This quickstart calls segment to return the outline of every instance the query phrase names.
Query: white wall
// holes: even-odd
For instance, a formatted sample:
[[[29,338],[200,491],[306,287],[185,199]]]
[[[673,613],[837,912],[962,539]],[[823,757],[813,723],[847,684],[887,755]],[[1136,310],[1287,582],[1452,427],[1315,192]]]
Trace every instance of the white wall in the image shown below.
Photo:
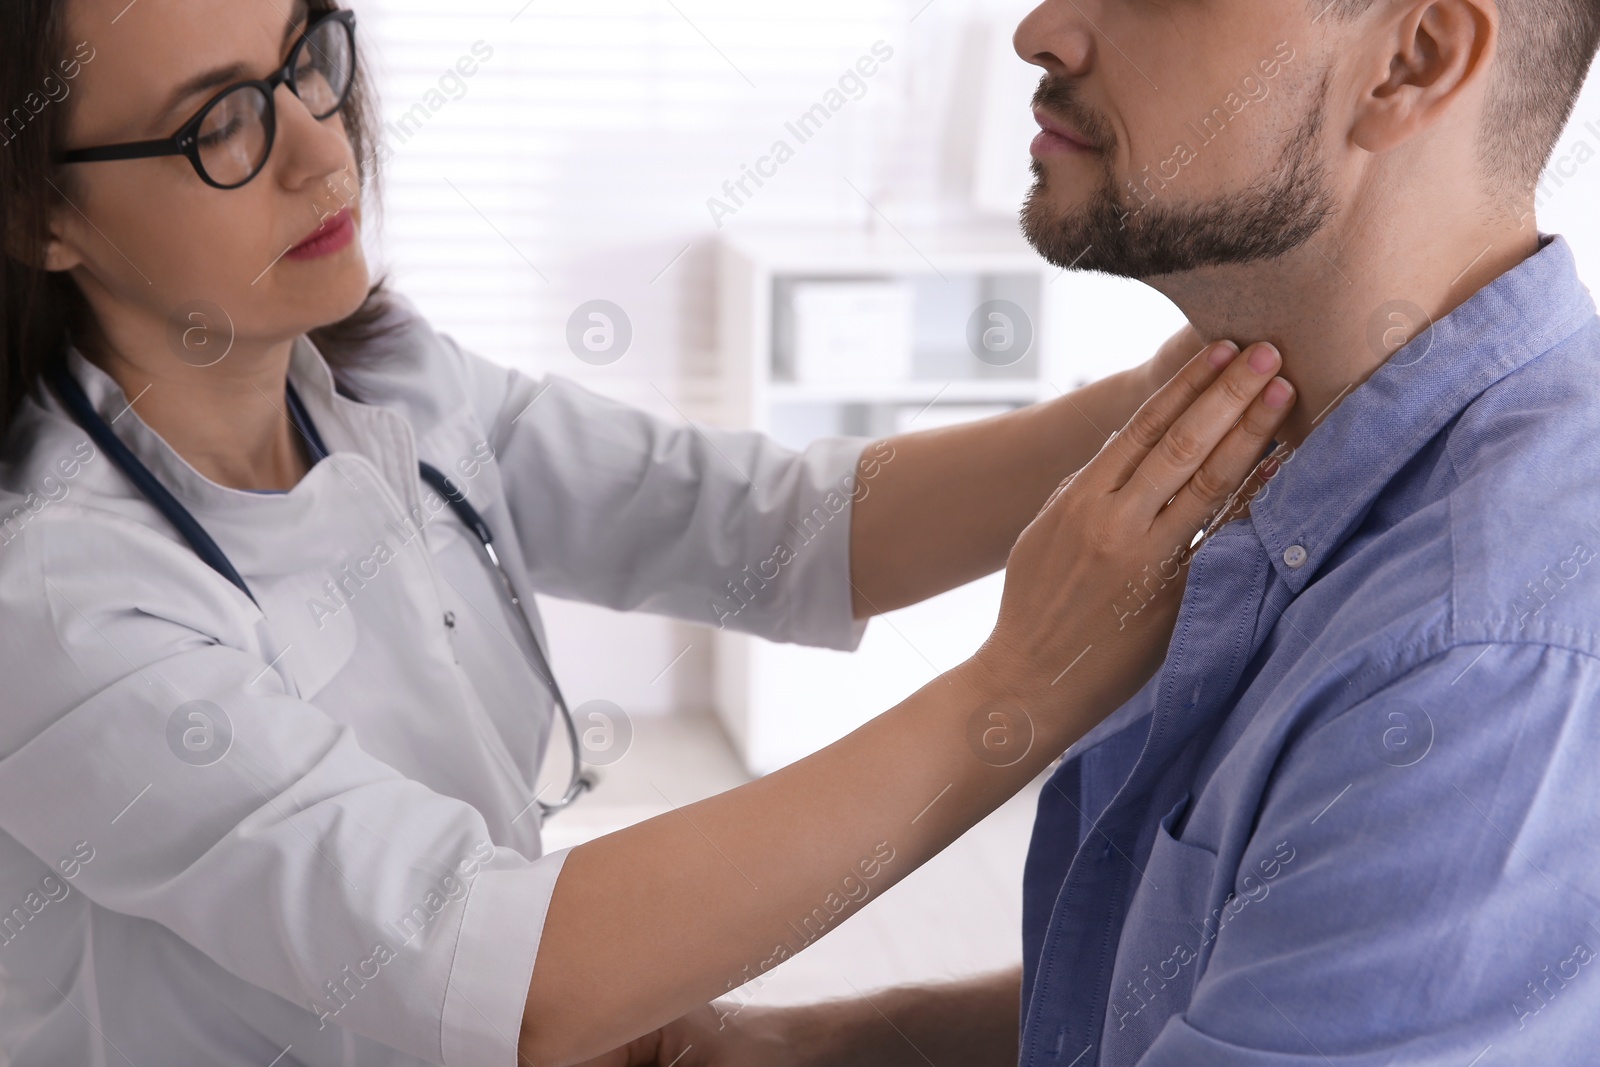
[[[1547,169],[1537,199],[1539,228],[1545,232],[1562,234],[1572,244],[1581,275],[1592,290],[1600,277],[1600,76],[1592,74]]]
[[[378,79],[391,156],[385,167],[385,217],[374,243],[375,258],[435,323],[484,356],[533,371],[562,373],[671,418],[717,418],[712,374],[713,320],[712,251],[720,229],[776,224],[861,225],[880,212],[900,228],[1012,216],[1027,183],[1028,96],[1036,79],[1009,51],[1010,31],[1026,6],[918,0],[824,0],[788,7],[719,0],[460,0],[450,6],[416,0],[357,0],[363,38]],[[602,696],[639,715],[710,700],[707,632],[670,622],[545,601],[557,664],[573,704]],[[719,227],[707,202],[785,135],[785,125],[816,102],[880,40],[894,53],[827,127]],[[574,307],[595,297],[615,301],[633,320],[634,346],[618,364],[598,369],[578,361],[565,346],[565,324]],[[980,139],[994,140],[1003,104],[1010,104],[1009,150],[978,153]],[[1124,361],[1152,346],[1144,338],[1116,336]],[[446,75],[464,55],[478,68],[469,79]],[[1112,348],[1110,331],[1090,349]]]

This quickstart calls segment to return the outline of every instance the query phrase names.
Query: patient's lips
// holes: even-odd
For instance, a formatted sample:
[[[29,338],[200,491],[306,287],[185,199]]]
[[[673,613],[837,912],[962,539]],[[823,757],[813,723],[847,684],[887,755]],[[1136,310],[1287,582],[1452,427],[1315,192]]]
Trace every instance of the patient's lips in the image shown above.
[[[1031,152],[1036,157],[1058,154],[1090,154],[1099,150],[1090,140],[1069,124],[1050,116],[1041,109],[1035,107],[1034,116],[1042,131],[1031,143]]]

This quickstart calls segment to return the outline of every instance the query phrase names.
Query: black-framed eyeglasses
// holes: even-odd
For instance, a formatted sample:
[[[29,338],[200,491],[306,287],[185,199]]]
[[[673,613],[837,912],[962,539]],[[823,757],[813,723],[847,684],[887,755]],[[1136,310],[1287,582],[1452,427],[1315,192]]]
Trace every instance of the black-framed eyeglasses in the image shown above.
[[[344,8],[319,15],[310,22],[282,68],[265,79],[239,82],[219,92],[169,138],[76,149],[58,155],[57,162],[70,163],[185,155],[204,182],[221,189],[236,189],[251,180],[265,165],[275,138],[276,119],[274,97],[277,85],[286,83],[317,120],[328,119],[343,106],[353,84],[355,69],[355,13]]]

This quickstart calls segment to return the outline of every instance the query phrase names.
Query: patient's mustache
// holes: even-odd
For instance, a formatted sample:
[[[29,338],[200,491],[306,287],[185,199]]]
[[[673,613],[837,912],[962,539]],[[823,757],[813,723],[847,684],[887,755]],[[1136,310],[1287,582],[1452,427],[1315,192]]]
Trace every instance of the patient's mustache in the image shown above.
[[[1078,95],[1077,87],[1072,79],[1046,74],[1041,80],[1032,100],[1033,107],[1058,116],[1068,122],[1097,148],[1103,151],[1116,146],[1116,136],[1109,124],[1084,104]]]

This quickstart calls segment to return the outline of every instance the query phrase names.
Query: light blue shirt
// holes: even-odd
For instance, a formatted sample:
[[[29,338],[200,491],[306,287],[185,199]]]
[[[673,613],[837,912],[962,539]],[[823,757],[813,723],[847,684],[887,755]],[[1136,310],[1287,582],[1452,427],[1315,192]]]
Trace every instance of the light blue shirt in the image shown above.
[[[1106,739],[1064,760],[1043,791],[1025,875],[1022,1064],[1125,1067],[1583,1064],[1600,1062],[1600,424],[1600,321],[1562,238],[1543,236],[1541,250],[1412,341],[1330,413],[1242,519],[1225,526],[1196,554],[1168,658]]]

